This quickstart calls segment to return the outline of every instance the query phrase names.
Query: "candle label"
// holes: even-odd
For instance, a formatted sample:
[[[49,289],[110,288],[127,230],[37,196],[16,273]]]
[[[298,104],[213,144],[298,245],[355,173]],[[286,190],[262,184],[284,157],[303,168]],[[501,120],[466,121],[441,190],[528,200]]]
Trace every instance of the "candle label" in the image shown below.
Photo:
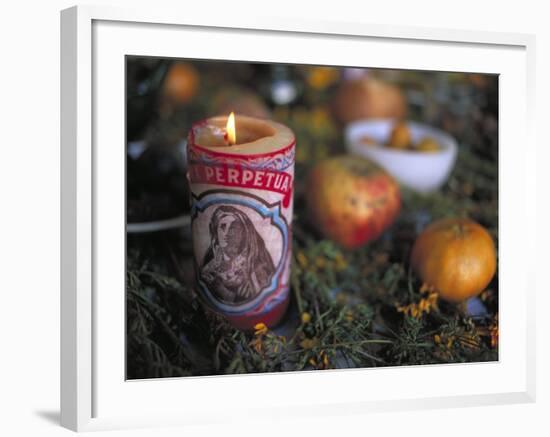
[[[292,217],[292,187],[294,168],[294,144],[288,148],[271,154],[253,157],[215,153],[190,145],[189,158],[189,176],[192,194],[192,221],[193,245],[197,283],[200,293],[212,307],[228,316],[251,316],[264,314],[288,298],[291,240],[289,225]]]
[[[288,207],[291,198],[292,190],[292,178],[291,174],[284,172],[260,169],[243,168],[239,166],[219,165],[215,166],[202,164],[197,164],[190,167],[190,179],[196,183],[211,184],[233,187],[248,188],[253,188],[272,191],[283,195],[283,206]]]

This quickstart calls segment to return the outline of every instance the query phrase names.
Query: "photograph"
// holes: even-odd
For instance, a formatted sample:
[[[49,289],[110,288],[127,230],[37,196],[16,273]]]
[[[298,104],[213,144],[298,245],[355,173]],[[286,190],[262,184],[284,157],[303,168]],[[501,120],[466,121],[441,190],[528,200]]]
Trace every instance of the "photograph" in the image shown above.
[[[238,60],[187,59],[125,55],[126,109],[126,167],[119,170],[125,173],[126,195],[125,359],[127,380],[238,374],[248,374],[490,362],[499,361],[499,74],[399,69],[354,66],[257,63]]]

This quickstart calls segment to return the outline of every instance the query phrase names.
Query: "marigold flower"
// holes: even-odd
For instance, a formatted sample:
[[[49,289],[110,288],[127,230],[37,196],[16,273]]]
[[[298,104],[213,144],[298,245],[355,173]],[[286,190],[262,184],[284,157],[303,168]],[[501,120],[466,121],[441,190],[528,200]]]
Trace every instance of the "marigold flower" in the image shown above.
[[[268,328],[267,327],[264,323],[260,322],[261,323],[257,323],[254,327],[255,331],[255,335],[263,335],[267,333],[268,332]]]
[[[490,344],[492,348],[496,348],[498,346],[499,334],[498,319],[498,315],[497,315],[489,327],[490,343]]]
[[[325,267],[326,265],[326,260],[322,257],[318,256],[317,258],[316,256],[315,262],[316,266],[321,269]]]
[[[263,352],[263,345],[262,340],[260,337],[256,337],[258,338],[253,339],[250,344],[253,348],[258,354],[262,354]]]
[[[300,342],[300,346],[305,349],[310,349],[318,345],[319,341],[317,338],[310,339],[306,338]]]
[[[334,82],[338,79],[339,73],[337,69],[329,67],[312,67],[309,71],[307,78],[307,83],[313,88],[317,90],[321,90],[325,88]]]
[[[386,253],[379,253],[375,255],[374,260],[375,264],[379,265],[383,265],[387,263],[389,259],[389,255]]]
[[[342,291],[337,292],[337,293],[335,298],[337,303],[341,305],[346,305],[349,300],[349,295],[346,293]]]
[[[496,327],[491,329],[490,342],[492,348],[496,348],[498,345],[499,334],[498,333],[498,327]]]
[[[427,310],[431,309],[432,305],[432,302],[428,299],[421,299],[421,302],[420,302],[425,310]]]
[[[325,353],[322,354],[323,358],[323,363],[325,368],[327,368],[329,364],[329,362],[328,355]]]
[[[480,345],[479,338],[474,334],[464,334],[459,337],[459,341],[462,346],[466,348],[475,349],[479,349]]]
[[[421,292],[419,293],[426,293],[430,290],[430,286],[426,283],[423,283],[419,291]]]
[[[305,268],[306,268],[308,264],[308,260],[306,256],[303,251],[299,251],[296,256],[296,258],[300,267]]]
[[[324,128],[330,123],[330,119],[329,114],[327,109],[323,108],[317,108],[312,111],[311,116],[312,116],[311,121],[312,126],[315,130],[319,130]]]
[[[344,270],[348,268],[348,263],[341,253],[337,253],[334,260],[335,264],[335,270],[339,272]]]
[[[404,306],[398,305],[397,307],[397,311],[401,313],[407,314],[409,309],[409,306]]]
[[[397,305],[397,311],[418,319],[420,319],[424,314],[428,314],[433,311],[439,311],[437,303],[438,295],[436,292],[431,292],[427,297],[423,298],[417,303],[411,303],[405,306]]]

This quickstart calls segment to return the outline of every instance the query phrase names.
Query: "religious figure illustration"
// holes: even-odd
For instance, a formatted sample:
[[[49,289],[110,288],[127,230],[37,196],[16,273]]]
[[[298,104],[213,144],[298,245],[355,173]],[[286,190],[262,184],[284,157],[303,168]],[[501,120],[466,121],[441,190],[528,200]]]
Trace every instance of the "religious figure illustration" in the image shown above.
[[[238,305],[251,300],[269,285],[275,272],[275,266],[263,239],[246,213],[232,206],[224,205],[218,207],[213,214],[209,225],[210,243],[199,269],[199,275],[201,279],[215,297],[223,303]]]

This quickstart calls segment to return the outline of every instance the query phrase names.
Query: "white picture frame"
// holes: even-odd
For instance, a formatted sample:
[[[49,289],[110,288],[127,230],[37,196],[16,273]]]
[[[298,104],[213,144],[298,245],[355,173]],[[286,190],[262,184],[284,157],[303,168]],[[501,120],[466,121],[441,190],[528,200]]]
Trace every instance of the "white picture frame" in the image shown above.
[[[61,12],[61,173],[61,425],[74,430],[88,430],[229,422],[235,420],[235,404],[254,412],[254,421],[264,421],[271,417],[363,413],[377,411],[531,402],[535,400],[534,278],[532,268],[521,253],[532,252],[535,242],[535,218],[526,211],[535,206],[535,147],[532,130],[534,91],[534,36],[530,35],[346,23],[249,17],[239,14],[220,16],[211,11],[191,12],[122,9],[106,7],[77,6]],[[500,162],[499,195],[501,295],[499,362],[474,364],[254,375],[163,379],[159,381],[124,381],[124,364],[124,256],[120,256],[124,246],[124,186],[120,168],[124,155],[123,124],[124,78],[120,70],[125,54],[240,60],[488,72],[500,74]],[[353,54],[364,47],[372,50],[368,60]],[[522,156],[513,155],[511,147],[522,142]],[[220,52],[218,41],[236,43]],[[523,199],[524,207],[517,209],[511,199]],[[526,230],[522,236],[512,231],[522,224]],[[113,152],[112,159],[103,152],[107,143]],[[310,394],[306,397],[293,396],[294,392]],[[514,174],[513,183],[505,176]]]

